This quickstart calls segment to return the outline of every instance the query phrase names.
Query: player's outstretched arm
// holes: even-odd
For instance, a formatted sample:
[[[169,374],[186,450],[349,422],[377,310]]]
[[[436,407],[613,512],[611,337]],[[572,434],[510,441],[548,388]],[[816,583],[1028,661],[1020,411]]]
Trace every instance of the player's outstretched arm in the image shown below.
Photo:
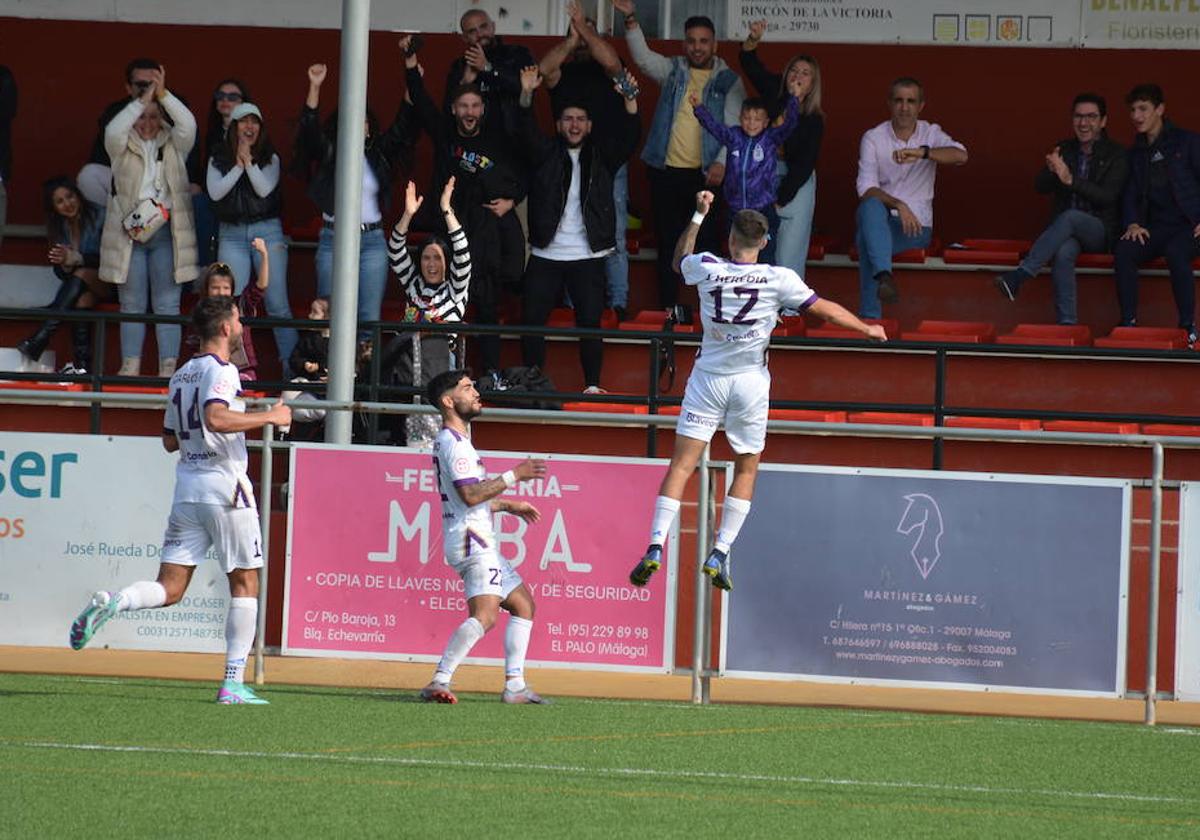
[[[268,424],[279,426],[291,424],[291,410],[281,399],[265,412],[235,412],[222,403],[209,403],[205,409],[205,424],[209,430],[218,433],[236,433],[256,430]]]
[[[460,497],[466,505],[473,506],[487,502],[502,494],[505,490],[521,482],[545,476],[547,471],[545,461],[541,459],[527,458],[511,470],[502,475],[472,484],[457,486]],[[493,506],[493,510],[509,510],[509,507],[499,508]],[[503,502],[507,506],[519,503]]]
[[[821,299],[812,304],[808,311],[835,325],[859,331],[869,339],[882,342],[887,340],[886,333],[882,326],[875,324],[867,324],[836,302],[826,299]]]

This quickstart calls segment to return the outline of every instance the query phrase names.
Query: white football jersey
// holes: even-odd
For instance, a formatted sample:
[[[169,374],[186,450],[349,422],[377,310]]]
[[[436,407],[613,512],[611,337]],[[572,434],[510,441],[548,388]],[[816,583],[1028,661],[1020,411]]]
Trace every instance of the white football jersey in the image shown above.
[[[770,336],[778,321],[781,309],[805,309],[819,299],[793,269],[765,264],[742,264],[731,262],[707,252],[685,256],[681,263],[682,276],[687,284],[697,286],[703,337],[695,367],[716,374],[732,374],[764,365]]]
[[[470,507],[464,502],[458,490],[461,486],[482,482],[486,477],[484,465],[469,438],[444,426],[434,441],[433,458],[442,504],[443,535],[445,556],[452,566],[458,566],[474,554],[493,550],[495,546],[490,500]]]
[[[241,383],[236,366],[211,354],[192,358],[174,373],[169,384],[169,401],[164,420],[164,433],[173,435],[179,443],[179,458],[174,498],[175,502],[197,502],[255,508],[253,491],[247,475],[248,459],[244,433],[216,433],[205,425],[205,408],[212,402],[222,403],[235,412],[245,412],[245,406],[241,399]]]

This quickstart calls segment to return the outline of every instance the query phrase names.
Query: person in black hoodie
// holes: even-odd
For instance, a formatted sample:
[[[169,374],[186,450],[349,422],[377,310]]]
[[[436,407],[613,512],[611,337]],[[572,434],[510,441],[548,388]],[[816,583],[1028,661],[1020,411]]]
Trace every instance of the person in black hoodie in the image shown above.
[[[594,135],[586,104],[566,104],[556,116],[556,135],[548,138],[538,131],[531,108],[533,92],[543,81],[537,65],[522,69],[520,105],[516,133],[530,158],[531,170],[528,222],[532,252],[525,271],[524,324],[531,326],[544,325],[565,284],[570,294],[578,327],[599,328],[603,310],[606,280],[605,257],[614,250],[616,225],[612,188],[614,175],[632,153],[640,137],[635,82],[627,70],[625,88],[635,95],[625,99],[624,122]],[[587,393],[601,393],[602,340],[582,339],[579,347]],[[544,366],[545,342],[542,336],[526,336],[522,342],[525,365]]]
[[[1166,258],[1178,314],[1178,325],[1186,331],[1189,346],[1196,345],[1195,286],[1192,264],[1200,250],[1200,135],[1177,127],[1164,118],[1165,102],[1161,87],[1156,84],[1139,84],[1125,97],[1137,135],[1129,154],[1131,174],[1123,196],[1123,221],[1126,227],[1115,250],[1115,274],[1122,326],[1136,325],[1137,307],[1138,266],[1160,255]]]
[[[1047,262],[1053,260],[1052,279],[1057,324],[1077,324],[1075,265],[1079,253],[1107,253],[1116,240],[1121,194],[1128,172],[1125,150],[1106,136],[1106,104],[1103,97],[1093,93],[1080,93],[1072,103],[1073,137],[1059,143],[1045,158],[1045,164],[1034,182],[1037,192],[1053,194],[1053,218],[1049,227],[1039,236],[1018,268],[997,277],[994,282],[1000,293],[1010,300],[1015,300],[1021,285],[1036,275]]]
[[[525,234],[513,207],[524,198],[527,190],[522,168],[523,158],[506,129],[502,106],[494,112],[475,85],[463,85],[450,93],[451,111],[440,113],[426,89],[415,53],[406,58],[408,91],[419,123],[434,141],[434,176],[428,193],[440,195],[450,177],[457,179],[451,206],[469,240],[472,268],[469,299],[474,310],[471,324],[498,324],[501,290],[519,288],[525,256]],[[500,344],[499,335],[478,336],[482,358],[482,369],[492,376],[492,385],[499,382]],[[446,225],[427,202],[418,215],[417,226],[447,238]],[[407,52],[410,36],[400,38],[401,48]]]
[[[388,275],[387,248],[383,217],[389,205],[392,183],[398,168],[412,169],[412,152],[420,130],[406,101],[402,102],[395,119],[386,132],[380,133],[378,122],[371,110],[367,109],[364,153],[362,212],[348,222],[359,225],[362,233],[359,256],[358,313],[360,343],[369,339],[370,331],[360,326],[366,322],[379,320]],[[334,209],[338,112],[334,111],[322,126],[319,113],[320,91],[327,74],[326,64],[313,64],[308,69],[309,90],[299,120],[295,167],[310,179],[309,194],[321,212],[324,222],[319,238],[316,263],[318,296],[329,297],[332,291],[333,275]]]

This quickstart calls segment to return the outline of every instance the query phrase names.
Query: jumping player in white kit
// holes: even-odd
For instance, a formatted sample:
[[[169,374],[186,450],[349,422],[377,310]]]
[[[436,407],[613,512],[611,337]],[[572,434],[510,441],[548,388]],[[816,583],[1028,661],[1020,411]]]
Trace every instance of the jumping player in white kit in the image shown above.
[[[474,645],[494,626],[501,606],[510,614],[504,640],[506,685],[500,698],[507,704],[548,703],[524,682],[524,665],[532,628],[535,601],[520,577],[499,554],[492,525],[493,512],[506,512],[533,523],[541,516],[532,504],[498,498],[509,487],[547,474],[544,460],[527,458],[514,469],[489,479],[470,438],[470,421],[481,413],[482,407],[478,391],[464,370],[451,370],[435,376],[427,387],[428,401],[440,410],[443,426],[434,442],[433,457],[441,496],[445,558],[464,581],[469,615],[450,638],[431,682],[420,693],[427,702],[457,703],[449,687],[452,675]]]
[[[769,405],[770,375],[767,366],[767,347],[781,310],[804,310],[839,326],[855,329],[872,340],[887,341],[883,327],[866,324],[836,302],[820,299],[792,269],[757,263],[759,251],[766,245],[767,219],[755,210],[741,210],[735,215],[728,241],[730,261],[709,253],[692,254],[698,230],[713,201],[711,192],[697,193],[697,210],[676,246],[674,263],[688,285],[697,286],[704,337],[687,385],[677,426],[674,452],[654,507],[649,548],[630,574],[631,583],[643,587],[661,564],[662,546],[678,512],[685,486],[718,426],[724,424],[726,438],[735,455],[733,481],[726,496],[715,544],[702,569],[718,589],[732,590],[729,550],[749,512],[760,455],[764,447]]]
[[[98,591],[70,627],[70,647],[80,650],[104,624],[119,612],[164,607],[177,603],[184,594],[195,569],[210,547],[215,547],[229,580],[231,598],[225,628],[227,648],[225,674],[215,702],[222,704],[267,704],[243,683],[244,668],[257,628],[259,570],[263,563],[258,515],[253,490],[247,475],[248,459],[244,433],[270,424],[288,425],[291,411],[279,401],[266,412],[245,413],[237,367],[229,362],[230,352],[241,344],[242,326],[234,298],[221,296],[200,299],[192,319],[201,341],[200,353],[172,374],[161,442],[168,452],[180,452],[172,507],[163,541],[157,581],[138,581],[117,592]]]

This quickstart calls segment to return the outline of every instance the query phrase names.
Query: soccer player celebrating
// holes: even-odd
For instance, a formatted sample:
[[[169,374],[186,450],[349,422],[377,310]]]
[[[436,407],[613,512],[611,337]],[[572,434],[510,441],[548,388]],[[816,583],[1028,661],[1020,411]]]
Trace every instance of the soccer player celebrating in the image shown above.
[[[532,594],[498,551],[492,525],[492,512],[508,512],[528,522],[537,522],[540,512],[530,503],[497,498],[507,489],[525,481],[547,475],[544,460],[528,458],[499,477],[487,479],[482,462],[470,439],[470,421],[482,412],[479,393],[464,370],[451,370],[433,377],[427,388],[427,398],[440,412],[443,425],[433,446],[433,458],[442,500],[443,541],[446,559],[464,581],[469,616],[450,637],[432,680],[421,692],[420,697],[427,702],[457,703],[449,685],[454,672],[473,647],[495,624],[501,606],[510,614],[504,639],[506,680],[502,702],[517,704],[548,702],[527,686],[523,674],[535,607]]]
[[[701,348],[687,384],[677,427],[674,452],[654,506],[649,549],[630,574],[632,584],[643,587],[661,564],[662,545],[679,510],[684,488],[718,426],[724,423],[726,438],[735,455],[733,481],[724,502],[719,530],[703,569],[718,589],[732,590],[729,551],[749,512],[760,455],[764,447],[769,404],[770,375],[767,366],[767,346],[781,309],[805,310],[833,324],[853,329],[878,342],[888,339],[882,327],[866,324],[836,302],[819,298],[792,269],[756,263],[761,249],[765,246],[768,223],[762,213],[744,209],[735,214],[728,242],[731,261],[707,252],[692,254],[698,231],[714,200],[711,191],[697,193],[697,210],[678,242],[673,263],[688,285],[697,286],[704,333]]]
[[[244,433],[268,425],[287,426],[292,411],[280,401],[265,412],[247,413],[241,400],[238,370],[228,359],[241,343],[242,327],[235,299],[225,296],[201,298],[192,316],[201,343],[200,352],[172,375],[161,443],[168,452],[180,451],[173,502],[164,538],[157,580],[138,581],[117,592],[98,591],[70,628],[70,646],[77,650],[85,646],[99,628],[119,612],[163,607],[177,603],[185,592],[196,567],[211,546],[215,546],[229,580],[231,597],[225,632],[227,647],[225,676],[215,701],[220,704],[267,704],[243,683],[244,669],[257,626],[259,571],[263,563],[256,502],[247,473],[248,459]]]

